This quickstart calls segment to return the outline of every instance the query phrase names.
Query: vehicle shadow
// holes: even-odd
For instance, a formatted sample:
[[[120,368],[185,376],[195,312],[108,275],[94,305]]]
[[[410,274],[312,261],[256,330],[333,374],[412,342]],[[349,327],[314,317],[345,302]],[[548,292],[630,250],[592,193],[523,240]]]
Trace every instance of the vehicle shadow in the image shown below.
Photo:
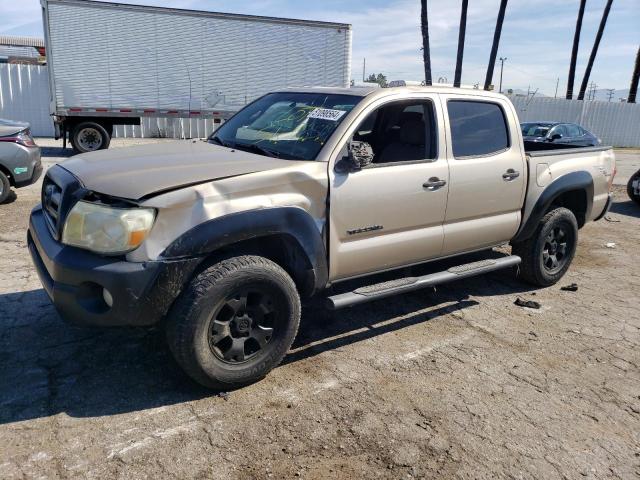
[[[112,415],[180,403],[210,396],[212,392],[200,387],[186,377],[173,359],[160,328],[125,328],[99,329],[72,327],[61,320],[42,289],[24,292],[0,295],[0,424],[50,416],[63,412],[72,417],[88,417]],[[282,363],[289,364],[403,328],[436,319],[454,311],[468,308],[478,304],[478,300],[470,300],[468,296],[511,295],[530,290],[507,273],[497,273],[462,281],[433,290],[422,290],[335,312],[326,311],[318,300],[305,305],[299,334],[291,351]]]
[[[617,201],[612,204],[610,208],[610,212],[622,215],[624,215],[636,218],[640,218],[640,206],[631,200],[621,202]]]
[[[41,151],[41,157],[72,157],[75,153],[72,148],[68,148],[45,146],[47,147],[40,147]]]
[[[5,205],[10,204],[16,201],[17,197],[17,195],[15,191],[11,190],[9,193],[9,194],[5,200],[1,202],[0,201],[0,205]]]

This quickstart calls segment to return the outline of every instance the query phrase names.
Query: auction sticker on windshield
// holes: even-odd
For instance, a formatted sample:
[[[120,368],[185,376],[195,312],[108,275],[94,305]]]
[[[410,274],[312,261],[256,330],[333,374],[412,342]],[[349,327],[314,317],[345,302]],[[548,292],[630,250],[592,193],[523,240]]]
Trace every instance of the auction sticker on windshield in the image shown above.
[[[339,120],[347,111],[333,109],[315,108],[308,116],[307,118],[314,118],[326,120],[335,121]]]

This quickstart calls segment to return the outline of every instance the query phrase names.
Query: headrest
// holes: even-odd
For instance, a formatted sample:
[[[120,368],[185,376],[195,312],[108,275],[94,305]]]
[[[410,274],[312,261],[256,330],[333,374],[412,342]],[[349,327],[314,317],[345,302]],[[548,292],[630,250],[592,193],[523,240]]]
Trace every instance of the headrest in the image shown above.
[[[422,121],[409,121],[402,125],[400,132],[400,139],[401,143],[413,145],[425,145],[425,123]]]

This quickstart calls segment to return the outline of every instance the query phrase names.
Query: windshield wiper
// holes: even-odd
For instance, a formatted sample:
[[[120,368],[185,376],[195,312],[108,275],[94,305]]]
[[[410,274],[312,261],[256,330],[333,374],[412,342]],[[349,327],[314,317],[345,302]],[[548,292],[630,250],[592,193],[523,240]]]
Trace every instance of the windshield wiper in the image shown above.
[[[257,144],[236,143],[233,148],[240,149],[245,149],[250,151],[254,151],[273,158],[280,158],[280,153],[263,147]]]
[[[211,136],[210,141],[213,142],[214,142],[222,146],[229,148],[233,148],[233,145],[232,145],[228,143],[216,136],[212,137]]]

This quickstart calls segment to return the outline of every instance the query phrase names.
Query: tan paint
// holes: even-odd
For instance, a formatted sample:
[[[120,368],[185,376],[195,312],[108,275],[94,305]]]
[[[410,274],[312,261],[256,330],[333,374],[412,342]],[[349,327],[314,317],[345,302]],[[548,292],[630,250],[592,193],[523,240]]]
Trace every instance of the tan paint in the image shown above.
[[[349,113],[327,142],[315,162],[283,161],[260,157],[261,164],[244,155],[237,157],[248,162],[244,171],[218,154],[222,170],[211,167],[211,179],[233,171],[236,176],[202,183],[155,196],[142,204],[158,209],[157,220],[148,238],[140,248],[127,256],[130,261],[154,260],[176,238],[195,226],[212,219],[243,211],[280,206],[295,206],[305,210],[315,219],[319,231],[328,242],[330,282],[488,247],[509,241],[527,218],[540,195],[550,182],[568,173],[585,169],[594,179],[594,199],[591,220],[602,212],[608,196],[608,184],[615,165],[612,150],[528,157],[523,150],[521,134],[515,110],[506,97],[492,92],[435,87],[383,88],[362,94],[364,99]],[[370,111],[389,101],[426,98],[434,102],[438,132],[438,154],[435,160],[371,166],[356,173],[335,173],[334,166],[359,123]],[[490,156],[464,159],[453,159],[446,110],[446,99],[461,97],[499,103],[507,114],[511,143],[507,150]],[[431,177],[447,180],[446,187],[430,192],[421,185]],[[515,181],[505,182],[501,175],[510,167],[522,173]],[[364,229],[380,225],[380,229],[349,234],[348,230]],[[195,162],[197,168],[208,168],[200,159]],[[145,188],[154,183],[154,179],[148,179]],[[327,213],[327,196],[331,207]],[[163,163],[169,169],[171,160]]]

